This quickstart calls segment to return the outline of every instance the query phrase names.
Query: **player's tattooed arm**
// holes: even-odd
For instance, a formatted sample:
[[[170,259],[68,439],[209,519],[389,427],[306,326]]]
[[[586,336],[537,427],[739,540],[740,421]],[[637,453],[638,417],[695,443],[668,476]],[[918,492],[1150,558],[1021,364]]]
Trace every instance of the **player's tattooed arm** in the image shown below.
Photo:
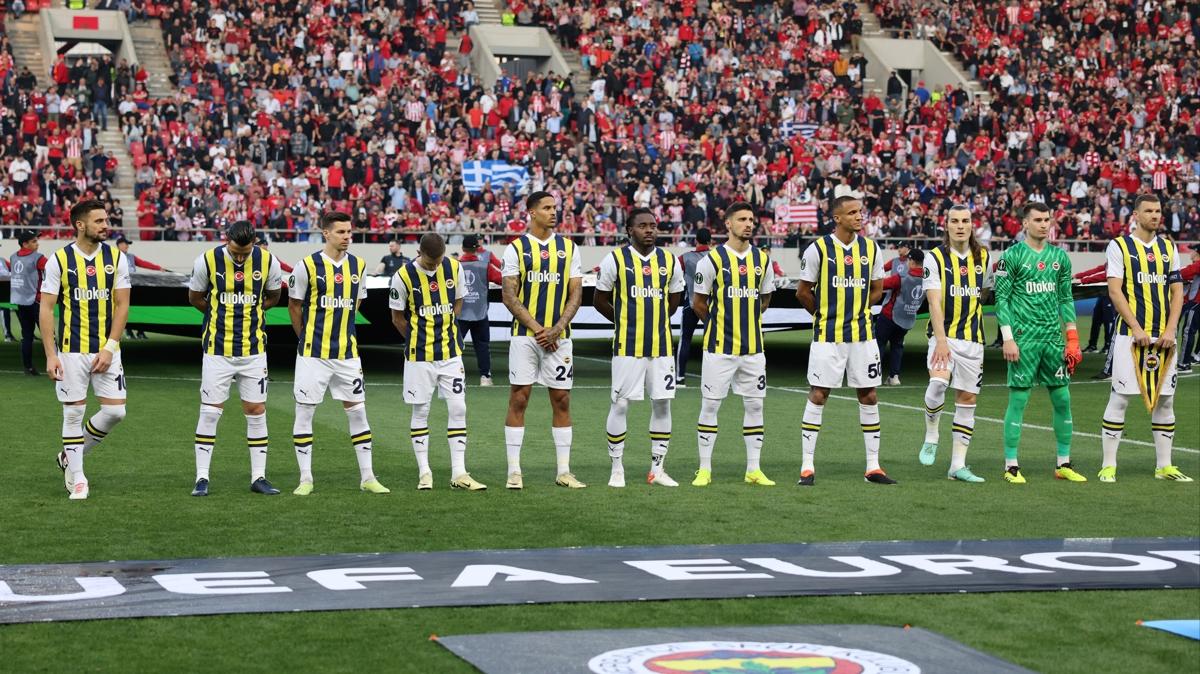
[[[554,341],[566,330],[575,316],[582,303],[582,278],[571,278],[568,283],[568,295],[566,305],[560,320],[552,327],[553,333]]]
[[[518,296],[518,290],[519,276],[505,276],[502,282],[502,301],[504,305],[518,322],[535,334],[545,329],[532,316],[528,310],[521,302]]]
[[[264,295],[262,307],[264,310],[269,309],[277,305],[282,295],[282,288],[276,288],[278,289],[264,291]]]

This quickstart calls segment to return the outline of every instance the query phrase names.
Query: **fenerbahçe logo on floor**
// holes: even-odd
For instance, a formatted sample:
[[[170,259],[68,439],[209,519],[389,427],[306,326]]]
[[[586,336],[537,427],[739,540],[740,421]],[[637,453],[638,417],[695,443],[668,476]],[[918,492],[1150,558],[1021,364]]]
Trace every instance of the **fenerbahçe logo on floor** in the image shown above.
[[[609,651],[590,659],[588,669],[597,674],[671,674],[685,672],[692,674],[733,674],[739,672],[762,674],[773,672],[784,674],[919,674],[920,668],[911,662],[886,654],[870,651],[817,644],[798,643],[724,642],[699,641],[657,644]]]

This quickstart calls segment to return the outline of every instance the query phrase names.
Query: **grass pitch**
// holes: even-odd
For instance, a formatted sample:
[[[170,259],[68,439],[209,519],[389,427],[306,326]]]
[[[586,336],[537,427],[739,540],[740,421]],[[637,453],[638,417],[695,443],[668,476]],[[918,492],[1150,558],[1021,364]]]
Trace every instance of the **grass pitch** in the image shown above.
[[[1130,405],[1117,485],[1100,484],[1094,477],[1100,465],[1099,423],[1110,387],[1090,380],[1104,357],[1089,354],[1072,388],[1075,428],[1074,465],[1092,481],[1077,486],[1052,479],[1054,442],[1045,392],[1035,393],[1027,415],[1020,463],[1030,484],[1017,488],[1001,481],[1004,365],[998,350],[990,350],[969,463],[988,483],[970,486],[945,480],[952,404],[946,406],[938,465],[926,469],[915,458],[923,437],[924,337],[912,331],[901,387],[880,389],[884,467],[901,485],[886,489],[862,482],[863,448],[852,390],[828,404],[817,453],[818,487],[796,489],[800,458],[796,429],[804,405],[807,332],[770,335],[763,470],[780,484],[772,489],[744,486],[740,400],[731,396],[722,408],[712,487],[702,490],[687,485],[697,464],[694,429],[699,407],[698,377],[674,401],[674,436],[666,467],[684,485],[675,490],[646,486],[648,403],[632,405],[625,462],[629,487],[619,491],[605,487],[609,470],[603,431],[609,396],[608,344],[576,342],[573,470],[590,488],[572,492],[555,487],[547,396],[535,389],[522,459],[526,491],[505,492],[503,426],[508,387],[469,388],[469,470],[491,488],[481,495],[450,491],[444,407],[436,402],[430,421],[435,490],[415,492],[416,470],[407,435],[409,412],[400,400],[401,351],[367,346],[363,354],[378,477],[394,491],[385,497],[362,494],[341,407],[327,400],[314,419],[316,493],[304,499],[289,495],[299,476],[291,449],[293,348],[272,347],[268,420],[273,442],[267,476],[286,493],[272,499],[250,494],[244,420],[235,403],[230,405],[218,430],[209,499],[190,498],[200,362],[198,341],[160,336],[123,344],[130,396],[127,420],[87,460],[92,496],[85,503],[68,502],[52,458],[59,448],[60,409],[48,380],[21,376],[16,344],[0,344],[6,435],[0,442],[0,563],[534,547],[912,539],[1167,536],[1200,536],[1200,487],[1154,481],[1148,415],[1139,403]],[[71,669],[144,671],[172,668],[436,671],[473,671],[427,638],[432,634],[606,627],[855,622],[926,627],[1032,669],[1057,672],[1184,671],[1200,658],[1200,644],[1133,625],[1137,619],[1188,618],[1200,615],[1200,590],[725,600],[369,611],[106,621],[0,627],[0,649],[8,672]],[[1176,463],[1188,474],[1200,477],[1200,378],[1184,376],[1177,395]],[[504,381],[506,345],[495,344],[493,369]],[[478,380],[469,349],[466,361],[471,383]]]

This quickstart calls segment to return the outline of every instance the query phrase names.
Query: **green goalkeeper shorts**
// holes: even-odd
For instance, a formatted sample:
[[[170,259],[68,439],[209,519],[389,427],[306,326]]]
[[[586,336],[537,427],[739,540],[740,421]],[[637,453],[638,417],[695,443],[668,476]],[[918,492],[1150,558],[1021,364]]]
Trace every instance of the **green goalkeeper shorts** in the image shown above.
[[[1056,387],[1070,384],[1070,377],[1064,359],[1065,344],[1034,341],[1023,343],[1018,339],[1017,344],[1020,350],[1018,362],[1008,362],[1007,386],[1011,388],[1030,388],[1038,386]]]

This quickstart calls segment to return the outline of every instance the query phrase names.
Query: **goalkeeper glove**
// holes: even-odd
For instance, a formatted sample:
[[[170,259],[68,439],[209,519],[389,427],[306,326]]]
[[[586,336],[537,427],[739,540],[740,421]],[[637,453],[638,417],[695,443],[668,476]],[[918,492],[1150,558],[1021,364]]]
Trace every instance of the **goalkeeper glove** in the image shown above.
[[[1066,331],[1066,348],[1064,354],[1065,363],[1069,373],[1074,374],[1076,367],[1082,362],[1083,358],[1079,343],[1077,329],[1071,328]]]

